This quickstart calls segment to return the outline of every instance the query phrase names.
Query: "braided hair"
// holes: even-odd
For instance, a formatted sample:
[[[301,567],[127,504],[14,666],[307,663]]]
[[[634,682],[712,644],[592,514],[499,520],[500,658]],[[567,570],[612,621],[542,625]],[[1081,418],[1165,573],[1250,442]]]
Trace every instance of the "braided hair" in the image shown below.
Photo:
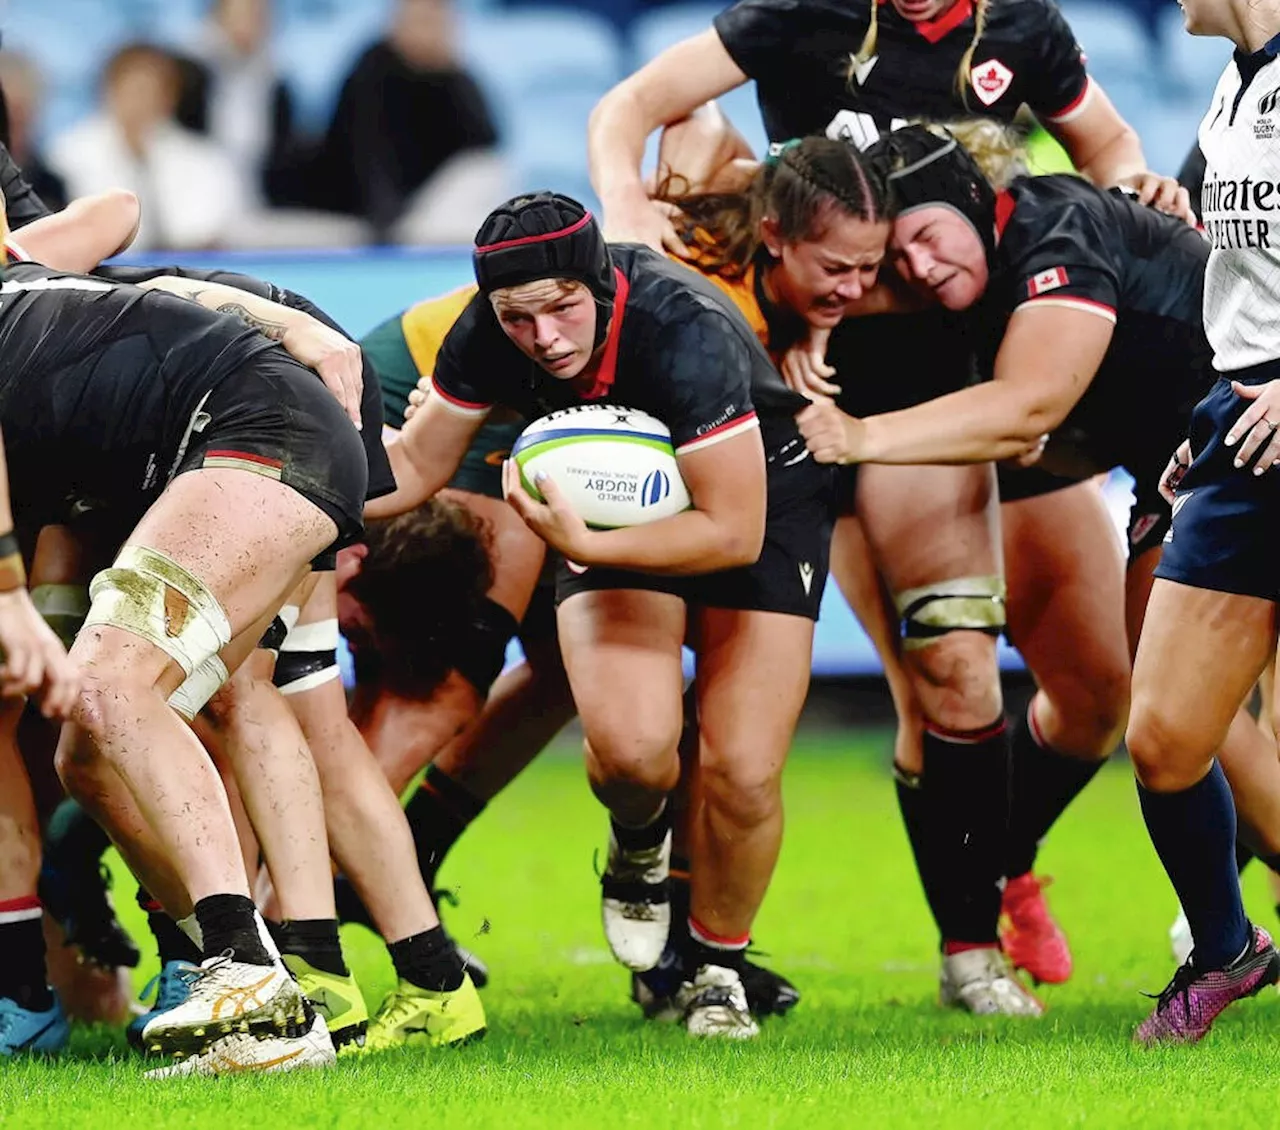
[[[665,185],[659,196],[680,208],[674,223],[686,244],[695,249],[697,262],[702,269],[734,277],[745,272],[761,248],[761,220],[767,217],[775,222],[780,237],[788,242],[820,239],[832,215],[842,215],[873,224],[892,220],[893,205],[884,169],[867,161],[857,149],[845,141],[814,136],[774,146],[744,193],[672,195]]]

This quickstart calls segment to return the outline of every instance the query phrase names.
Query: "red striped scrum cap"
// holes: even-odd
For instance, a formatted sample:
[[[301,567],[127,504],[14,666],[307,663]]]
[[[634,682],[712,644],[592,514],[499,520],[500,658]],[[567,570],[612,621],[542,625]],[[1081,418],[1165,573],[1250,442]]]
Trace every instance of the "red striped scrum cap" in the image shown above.
[[[544,191],[515,197],[491,212],[477,232],[473,254],[474,275],[483,293],[545,279],[568,278],[584,283],[599,302],[610,304],[617,288],[609,249],[591,212],[578,202],[561,194]]]

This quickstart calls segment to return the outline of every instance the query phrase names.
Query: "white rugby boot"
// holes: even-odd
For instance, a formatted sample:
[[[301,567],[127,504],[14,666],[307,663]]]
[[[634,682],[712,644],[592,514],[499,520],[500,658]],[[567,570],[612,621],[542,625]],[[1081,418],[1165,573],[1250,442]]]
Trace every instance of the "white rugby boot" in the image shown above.
[[[215,1076],[245,1073],[276,1073],[308,1068],[329,1067],[336,1063],[336,1052],[323,1018],[315,1012],[309,1029],[301,1036],[271,1036],[257,1037],[241,1032],[219,1038],[202,1052],[168,1066],[146,1072],[144,1078],[163,1079],[187,1076]]]
[[[222,1037],[236,1033],[258,1036],[301,1036],[311,1028],[311,1017],[299,985],[279,961],[267,966],[236,961],[230,950],[203,962],[198,973],[190,977],[190,995],[180,1005],[155,1016],[142,1031],[142,1046],[150,1053],[173,1055],[197,1055]]]
[[[1005,954],[995,946],[969,950],[943,957],[940,976],[940,1003],[945,1006],[960,1008],[979,1015],[996,1014],[1037,1017],[1043,1014],[1044,1006],[1017,978]]]
[[[685,982],[677,992],[674,1001],[683,1012],[683,1022],[690,1035],[734,1039],[750,1039],[759,1035],[759,1028],[749,1009],[745,991],[738,973],[733,969],[705,964],[698,969],[692,982]]]
[[[602,877],[602,920],[605,936],[613,955],[624,966],[639,973],[651,969],[661,960],[671,926],[671,908],[669,892],[669,871],[672,836],[669,828],[658,845],[641,849],[625,849],[618,842],[611,829],[607,867]]]

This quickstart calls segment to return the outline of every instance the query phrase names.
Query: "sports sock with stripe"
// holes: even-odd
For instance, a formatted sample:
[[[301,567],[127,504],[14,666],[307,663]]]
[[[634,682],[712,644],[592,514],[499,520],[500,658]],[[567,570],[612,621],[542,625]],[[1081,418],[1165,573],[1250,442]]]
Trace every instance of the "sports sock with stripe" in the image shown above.
[[[0,965],[0,997],[15,1001],[20,1007],[41,1013],[52,1007],[53,997],[47,983],[45,960],[45,944],[42,924],[43,910],[39,899],[34,896],[0,900],[0,952],[5,956]]]
[[[1093,778],[1105,762],[1101,760],[1088,761],[1060,753],[1049,746],[1040,734],[1033,715],[1033,709],[1031,704],[1013,726],[1010,741],[1010,811],[1008,844],[1005,869],[1006,877],[1015,878],[1032,871],[1040,841],[1075,798]]]
[[[749,933],[738,937],[726,937],[715,934],[691,915],[687,920],[689,938],[688,968],[690,976],[705,964],[731,969],[741,974],[744,966],[746,950],[750,940]]]

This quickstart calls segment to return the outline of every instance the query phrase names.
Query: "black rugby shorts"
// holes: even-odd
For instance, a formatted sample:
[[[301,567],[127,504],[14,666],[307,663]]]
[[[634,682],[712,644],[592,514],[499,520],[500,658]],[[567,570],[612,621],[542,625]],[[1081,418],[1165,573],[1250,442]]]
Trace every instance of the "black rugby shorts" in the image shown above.
[[[339,528],[333,549],[357,540],[363,530],[363,512],[368,480],[368,461],[361,437],[317,375],[277,348],[256,354],[218,384],[203,403],[176,473],[206,468],[231,468],[262,475],[289,486],[324,511]]]

